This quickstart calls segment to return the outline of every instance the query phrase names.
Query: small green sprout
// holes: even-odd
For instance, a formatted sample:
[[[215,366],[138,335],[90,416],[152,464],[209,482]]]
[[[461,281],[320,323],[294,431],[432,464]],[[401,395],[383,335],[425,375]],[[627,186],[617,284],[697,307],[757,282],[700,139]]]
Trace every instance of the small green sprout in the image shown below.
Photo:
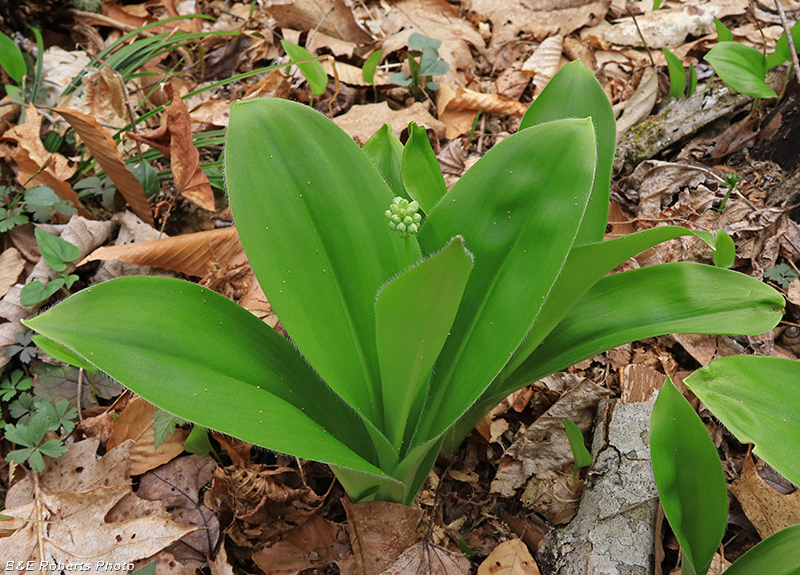
[[[404,198],[396,196],[390,205],[390,209],[386,210],[384,214],[388,221],[390,229],[397,231],[400,236],[404,238],[410,235],[414,235],[417,231],[422,218],[418,211],[420,207],[418,202],[414,200],[410,202]]]
[[[726,186],[728,190],[719,207],[717,211],[721,214],[732,192],[736,189],[740,188],[739,182],[740,174],[733,173],[729,173],[725,178],[722,185]]]

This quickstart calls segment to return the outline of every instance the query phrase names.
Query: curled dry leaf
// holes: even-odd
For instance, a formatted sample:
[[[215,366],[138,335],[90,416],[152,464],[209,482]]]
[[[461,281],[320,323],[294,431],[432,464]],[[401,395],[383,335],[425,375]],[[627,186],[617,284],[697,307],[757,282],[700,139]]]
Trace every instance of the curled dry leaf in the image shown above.
[[[470,573],[470,563],[466,556],[461,553],[455,553],[441,547],[424,541],[422,541],[406,549],[387,569],[379,575],[466,575]],[[533,575],[526,571],[527,575]]]
[[[214,262],[224,262],[231,265],[244,263],[245,258],[235,227],[219,229],[154,240],[114,246],[105,246],[94,251],[82,261],[79,265],[98,260],[118,260],[137,265],[158,267],[197,277],[203,277],[208,273]]]
[[[372,40],[357,24],[347,3],[343,0],[295,0],[291,3],[273,2],[268,4],[265,11],[272,16],[280,27],[298,30],[315,30],[332,37],[361,44],[367,43]]]
[[[513,539],[502,543],[490,554],[478,568],[478,575],[540,575],[540,571],[527,546],[521,539]]]
[[[125,564],[151,556],[197,528],[178,525],[167,515],[156,514],[123,522],[106,522],[106,515],[121,499],[131,492],[131,485],[119,485],[112,487],[100,487],[81,493],[60,492],[51,494],[41,490],[38,500],[23,507],[4,510],[4,514],[14,518],[8,526],[18,527],[11,535],[0,540],[0,554],[4,560],[23,567],[27,561],[70,564],[89,564],[92,572],[102,572],[104,563]],[[10,569],[6,573],[23,574],[25,569]]]
[[[522,67],[523,74],[533,78],[533,80],[538,95],[561,66],[562,56],[562,51],[564,40],[563,36],[557,34],[546,39],[538,46],[534,52],[524,63]]]
[[[4,297],[11,287],[17,283],[17,280],[25,265],[25,261],[22,257],[17,249],[11,247],[0,253],[0,297]]]
[[[149,557],[196,529],[175,524],[161,505],[145,506],[123,516],[115,512],[120,502],[132,495],[129,470],[130,463],[129,450],[132,442],[126,442],[109,451],[99,460],[96,455],[98,440],[87,440],[68,446],[67,452],[59,459],[45,459],[45,470],[38,478],[38,489],[34,490],[34,480],[30,474],[12,487],[7,496],[5,514],[15,519],[1,523],[0,555],[7,561],[19,562],[46,560],[50,563],[78,564],[89,563],[91,572],[104,571],[97,567],[98,561],[125,564]],[[7,573],[23,573],[23,570],[8,570]]]
[[[490,114],[522,116],[527,111],[527,106],[513,99],[496,94],[485,94],[460,87],[454,88],[448,84],[441,84],[437,93],[438,111],[440,120],[446,125],[445,137],[452,140],[470,131],[478,111]]]
[[[644,71],[638,86],[635,92],[627,102],[625,109],[621,117],[618,119],[616,128],[618,136],[622,134],[628,129],[648,117],[654,106],[658,95],[658,79],[657,74],[654,68],[648,67]]]
[[[781,494],[766,483],[759,475],[752,457],[747,456],[738,482],[728,487],[740,503],[745,514],[756,529],[761,538],[765,539],[784,528],[800,523],[800,491],[796,491],[787,495]]]
[[[145,133],[125,133],[128,137],[153,147],[170,159],[175,189],[184,197],[199,207],[211,211],[215,210],[214,194],[210,184],[200,165],[199,153],[193,142],[191,127],[191,116],[178,91],[173,88],[171,84],[166,84],[165,89],[172,103],[165,107],[165,120],[159,128]]]
[[[328,75],[332,78],[338,77],[338,80],[346,84],[358,86],[371,86],[372,84],[363,80],[362,69],[358,67],[348,64],[339,62],[331,63],[331,61],[326,59],[321,62],[323,68]],[[379,72],[375,71],[373,85],[380,86],[387,84],[386,77]]]
[[[133,439],[136,443],[131,449],[131,475],[139,475],[170,461],[182,453],[184,441],[190,432],[177,428],[156,450],[154,446],[154,434],[153,425],[154,421],[151,417],[156,411],[155,406],[138,397],[131,401],[114,422],[114,428],[108,441],[108,448],[111,449],[129,439]]]
[[[378,104],[370,104],[353,106],[348,112],[334,118],[334,122],[343,130],[361,144],[365,143],[384,123],[389,123],[392,127],[393,134],[398,138],[411,121],[434,131],[438,139],[445,138],[445,124],[431,115],[422,103],[417,102],[406,108],[397,111],[391,110],[385,101]]]
[[[78,199],[67,180],[74,175],[77,167],[60,154],[48,152],[41,140],[40,135],[42,119],[37,109],[31,104],[27,110],[25,123],[9,129],[2,135],[2,139],[17,143],[16,147],[9,151],[0,147],[0,153],[18,165],[17,181],[27,188],[43,185],[51,187],[60,198],[73,204],[82,216],[92,219],[91,215]]]
[[[340,572],[345,573],[350,561],[345,535],[336,524],[317,515],[313,515],[305,523],[292,529],[284,535],[282,539],[271,546],[264,548],[252,554],[253,561],[266,573],[273,575],[293,575],[312,568],[323,568],[332,563],[339,563]]]

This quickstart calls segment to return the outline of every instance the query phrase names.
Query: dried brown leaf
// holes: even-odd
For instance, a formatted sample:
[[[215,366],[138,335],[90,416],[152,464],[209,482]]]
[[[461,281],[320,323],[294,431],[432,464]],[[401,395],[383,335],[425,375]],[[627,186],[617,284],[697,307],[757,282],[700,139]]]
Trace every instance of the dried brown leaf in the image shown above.
[[[317,515],[313,515],[303,525],[296,527],[284,535],[282,540],[253,554],[253,561],[266,573],[273,575],[292,575],[311,568],[321,568],[335,562],[341,562],[347,555],[347,547],[339,541],[341,532],[336,524]]]
[[[534,52],[524,63],[522,67],[523,74],[533,78],[537,94],[541,91],[560,68],[562,60],[562,51],[564,40],[563,36],[557,34],[546,39],[538,46]]]
[[[624,112],[617,122],[617,132],[618,136],[647,117],[652,110],[657,98],[658,92],[658,76],[654,68],[648,67],[644,71],[638,86],[635,92],[627,102]]]
[[[2,526],[16,528],[13,534],[0,540],[0,556],[17,566],[24,567],[25,562],[45,560],[49,563],[88,564],[90,572],[101,572],[103,563],[126,564],[150,556],[198,528],[178,525],[167,515],[156,514],[123,522],[106,522],[107,513],[132,490],[129,484],[98,488],[79,493],[63,492],[51,493],[41,490],[36,501],[24,506],[4,510],[4,514],[15,519]],[[25,569],[10,569],[6,573],[23,574]]]
[[[373,39],[356,24],[350,9],[343,0],[296,0],[290,3],[274,2],[265,8],[266,12],[275,19],[280,27],[298,30],[316,30],[332,37],[360,44],[368,43]]]
[[[445,137],[445,124],[433,117],[422,103],[416,102],[410,106],[397,111],[392,110],[385,101],[378,104],[370,104],[353,106],[348,112],[334,118],[334,122],[349,135],[362,145],[385,123],[390,123],[394,136],[399,137],[411,121],[434,131],[437,137],[441,139]]]
[[[97,161],[137,215],[145,221],[152,224],[153,219],[150,207],[141,184],[131,171],[127,169],[124,161],[112,138],[106,131],[94,118],[79,112],[64,108],[56,108],[52,110],[62,116],[80,136],[88,150]]]
[[[342,500],[347,514],[351,543],[356,564],[360,566],[359,575],[376,575],[387,570],[386,574],[417,573],[417,571],[390,571],[395,564],[395,559],[399,560],[402,552],[416,543],[418,539],[416,529],[422,515],[422,511],[398,503],[382,502],[372,502],[352,503],[346,498]]]
[[[128,137],[154,147],[170,159],[175,189],[187,199],[199,207],[211,211],[216,209],[212,188],[200,165],[199,153],[192,140],[191,116],[179,93],[171,84],[166,84],[165,89],[172,103],[165,107],[165,122],[158,128],[145,133],[125,133]]]
[[[80,265],[97,260],[118,260],[137,265],[158,267],[198,277],[204,277],[215,263],[224,262],[229,265],[239,265],[246,261],[235,227],[220,229],[154,240],[115,246],[107,246],[97,249],[79,263]]]
[[[748,456],[745,459],[739,481],[729,486],[730,490],[740,503],[745,514],[756,529],[761,538],[765,539],[784,528],[800,523],[800,490],[787,495],[780,493],[768,485],[759,475],[752,457]]]
[[[8,130],[3,134],[2,139],[12,141],[18,145],[12,150],[0,148],[0,154],[18,165],[17,181],[28,189],[38,185],[46,185],[52,188],[59,197],[73,204],[82,216],[93,219],[90,213],[78,199],[67,180],[75,174],[77,166],[60,154],[47,152],[40,137],[42,118],[35,106],[31,105],[27,109],[25,122]]]
[[[129,439],[133,439],[136,443],[131,449],[131,475],[139,475],[170,461],[182,453],[183,449],[183,444],[189,432],[181,429],[176,429],[161,445],[157,450],[154,446],[154,436],[153,425],[154,421],[151,417],[156,411],[156,407],[142,399],[138,397],[131,401],[114,422],[114,428],[108,442],[108,448],[111,449]]]
[[[470,561],[461,553],[455,553],[441,547],[424,541],[422,541],[406,549],[387,569],[379,575],[466,575],[470,573]]]
[[[17,249],[11,247],[0,253],[0,298],[4,296],[12,286],[16,284],[17,280],[25,265],[25,261]]]
[[[478,568],[478,575],[539,575],[540,572],[526,544],[520,539],[513,539],[502,543],[490,554]]]

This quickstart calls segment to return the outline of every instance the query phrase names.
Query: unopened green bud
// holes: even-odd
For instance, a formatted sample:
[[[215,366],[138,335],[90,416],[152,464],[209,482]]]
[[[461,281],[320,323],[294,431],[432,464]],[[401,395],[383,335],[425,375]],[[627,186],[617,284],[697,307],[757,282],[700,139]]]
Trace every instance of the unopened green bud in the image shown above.
[[[390,229],[396,230],[402,238],[410,234],[415,234],[418,230],[422,217],[418,212],[420,204],[416,201],[410,201],[397,195],[392,201],[388,210],[384,213],[389,222]]]

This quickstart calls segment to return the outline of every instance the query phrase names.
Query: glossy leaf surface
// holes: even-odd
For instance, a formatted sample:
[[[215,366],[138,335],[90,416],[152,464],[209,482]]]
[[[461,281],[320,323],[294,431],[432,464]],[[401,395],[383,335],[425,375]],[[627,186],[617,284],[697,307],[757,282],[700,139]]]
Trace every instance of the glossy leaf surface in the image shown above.
[[[666,59],[669,74],[670,86],[669,97],[676,98],[683,96],[686,86],[686,74],[682,62],[676,55],[666,48],[661,48]]]
[[[451,188],[424,221],[418,235],[423,253],[432,253],[442,248],[456,235],[463,236],[467,248],[475,256],[475,264],[449,338],[434,371],[425,411],[437,414],[423,422],[419,440],[428,440],[444,432],[477,398],[494,378],[524,338],[565,262],[581,222],[591,189],[595,154],[594,131],[590,120],[570,119],[541,124],[517,133],[493,148]]]
[[[758,335],[771,329],[780,320],[784,303],[782,296],[774,289],[748,276],[728,270],[692,263],[669,263],[620,273],[604,278],[585,294],[547,338],[510,378],[507,384],[509,388],[516,388],[604,351],[631,341],[672,333],[693,333]]]
[[[385,124],[376,131],[363,146],[362,150],[372,161],[383,177],[395,196],[400,196],[406,199],[411,200],[403,184],[402,171],[403,144],[393,135],[390,124]]]
[[[575,244],[581,244],[603,240],[607,221],[611,171],[616,146],[616,123],[613,112],[607,96],[593,74],[579,61],[574,61],[561,68],[531,105],[523,117],[520,128],[522,130],[534,125],[559,119],[591,117],[594,125],[597,147],[596,158],[597,166],[590,200]]]
[[[399,451],[403,446],[407,425],[415,426],[419,413],[413,413],[414,407],[419,409],[418,398],[424,398],[432,368],[448,336],[462,297],[472,266],[472,258],[465,249],[461,237],[456,237],[446,248],[397,277],[381,290],[376,302],[377,344],[385,409],[387,438]]]
[[[314,95],[320,95],[324,94],[326,90],[328,77],[319,61],[313,60],[316,57],[302,47],[282,39],[281,44],[284,50],[294,63],[305,60],[312,60],[296,64],[299,69],[309,84],[311,90]]]
[[[800,361],[771,357],[735,356],[715,360],[686,379],[686,384],[742,443],[755,443],[754,453],[795,484],[800,484],[800,381]]]
[[[725,571],[725,575],[751,575],[755,574],[784,575],[800,575],[800,525],[794,525],[778,532],[757,544],[741,557],[730,567]]]
[[[402,171],[403,183],[409,196],[418,202],[423,212],[427,214],[446,192],[443,176],[437,159],[428,139],[426,129],[411,122],[408,127],[409,136],[402,153]]]
[[[182,418],[253,443],[301,457],[329,462],[371,474],[383,475],[371,462],[377,457],[365,425],[355,412],[324,384],[287,340],[241,307],[210,290],[188,282],[163,278],[137,276],[112,280],[81,291],[25,324],[80,356],[159,407]]]
[[[384,214],[394,196],[379,172],[354,141],[324,116],[299,103],[269,98],[233,104],[226,144],[225,171],[231,206],[242,244],[263,289],[291,338],[323,379],[354,407],[380,427],[382,423],[382,407],[375,335],[374,301],[380,287],[404,268],[404,241],[386,226]]]
[[[720,42],[711,49],[705,56],[705,60],[713,66],[715,71],[725,83],[738,92],[754,97],[763,98],[773,98],[777,96],[773,89],[764,83],[767,71],[767,66],[764,55],[756,49],[736,42]]]
[[[668,377],[654,405],[650,425],[650,444],[652,465],[658,491],[665,514],[681,546],[684,559],[683,573],[706,575],[714,555],[721,542],[727,522],[727,485],[717,450],[701,419]],[[687,561],[692,569],[687,570]]]

